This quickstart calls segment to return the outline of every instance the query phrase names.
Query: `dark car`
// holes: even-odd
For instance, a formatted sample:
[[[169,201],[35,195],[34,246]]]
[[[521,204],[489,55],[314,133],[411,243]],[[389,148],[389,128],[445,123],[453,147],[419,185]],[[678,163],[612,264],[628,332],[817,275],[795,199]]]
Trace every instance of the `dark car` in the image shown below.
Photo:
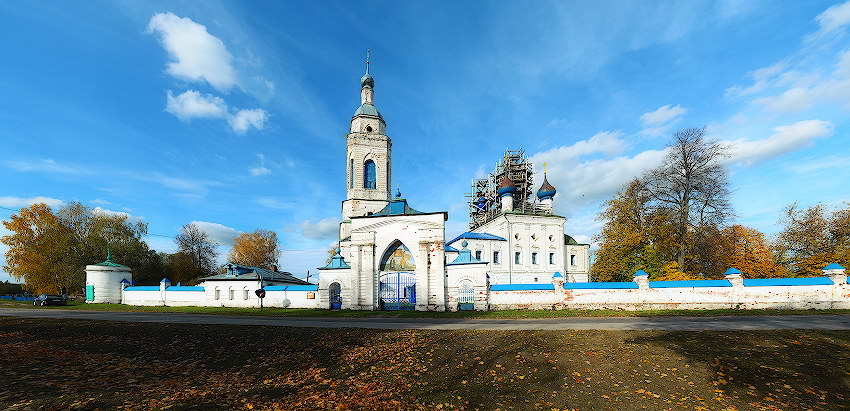
[[[67,297],[60,295],[52,295],[42,294],[35,298],[33,302],[35,306],[61,305],[67,305]]]

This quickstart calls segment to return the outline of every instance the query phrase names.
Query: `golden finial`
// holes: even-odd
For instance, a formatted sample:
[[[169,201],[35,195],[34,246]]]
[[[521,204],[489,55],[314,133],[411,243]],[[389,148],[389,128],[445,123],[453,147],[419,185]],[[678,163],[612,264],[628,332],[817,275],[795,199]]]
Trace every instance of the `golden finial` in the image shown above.
[[[548,162],[543,162],[544,174],[546,174],[547,170]]]

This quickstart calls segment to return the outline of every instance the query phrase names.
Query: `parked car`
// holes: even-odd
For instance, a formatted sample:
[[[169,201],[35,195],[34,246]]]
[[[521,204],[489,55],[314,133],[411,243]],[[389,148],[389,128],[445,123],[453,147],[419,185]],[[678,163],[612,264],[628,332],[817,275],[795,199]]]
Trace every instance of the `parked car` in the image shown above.
[[[42,294],[35,298],[33,302],[34,306],[62,305],[67,305],[67,297],[60,295],[54,295]]]

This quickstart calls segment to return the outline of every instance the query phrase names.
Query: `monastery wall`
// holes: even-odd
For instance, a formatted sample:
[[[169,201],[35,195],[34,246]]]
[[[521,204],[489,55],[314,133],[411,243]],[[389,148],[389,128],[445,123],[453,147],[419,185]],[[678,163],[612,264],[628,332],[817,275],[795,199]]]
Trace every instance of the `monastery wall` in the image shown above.
[[[722,280],[660,281],[649,281],[645,275],[636,276],[634,282],[602,283],[564,283],[559,277],[551,284],[504,284],[490,286],[490,310],[517,309],[661,310],[666,309],[791,309],[796,310],[819,309],[850,309],[850,289],[843,269],[824,270],[825,276],[804,278],[742,279],[740,274],[728,275]]]

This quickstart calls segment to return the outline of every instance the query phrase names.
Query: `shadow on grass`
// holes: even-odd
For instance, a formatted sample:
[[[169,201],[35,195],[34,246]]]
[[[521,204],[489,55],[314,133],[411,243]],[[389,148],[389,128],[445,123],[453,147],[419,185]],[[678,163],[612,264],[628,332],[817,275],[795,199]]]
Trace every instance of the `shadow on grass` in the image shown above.
[[[664,347],[694,362],[705,364],[714,374],[712,383],[715,387],[741,399],[760,400],[779,405],[784,408],[807,409],[815,408],[846,409],[850,384],[850,333],[843,331],[788,331],[695,332],[666,332],[633,338],[633,343]]]

